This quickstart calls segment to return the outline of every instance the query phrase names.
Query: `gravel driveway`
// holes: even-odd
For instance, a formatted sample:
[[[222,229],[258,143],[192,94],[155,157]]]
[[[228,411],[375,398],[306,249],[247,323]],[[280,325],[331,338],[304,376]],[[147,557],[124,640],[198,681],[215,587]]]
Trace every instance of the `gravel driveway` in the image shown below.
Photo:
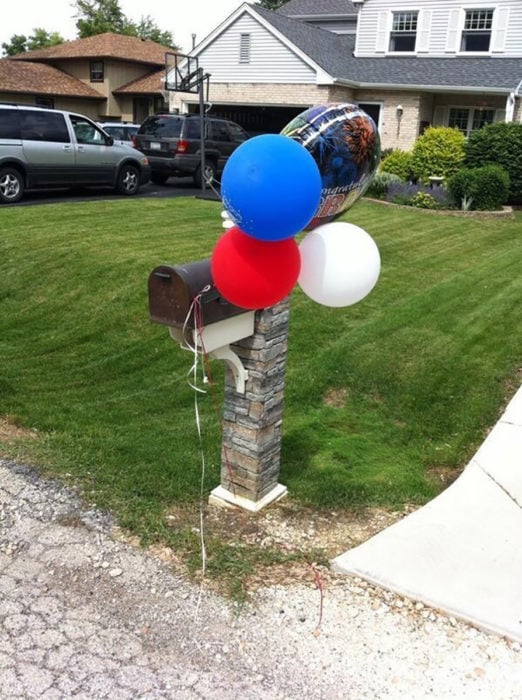
[[[487,698],[520,700],[522,696],[522,656],[520,645],[484,633],[458,621],[349,577],[332,577],[324,591],[322,620],[320,616],[321,595],[312,580],[309,585],[272,586],[258,591],[250,603],[241,608],[173,574],[159,559],[114,538],[110,517],[84,507],[75,493],[54,482],[43,479],[28,467],[0,459],[0,698],[86,699],[211,698],[275,699],[450,698]]]

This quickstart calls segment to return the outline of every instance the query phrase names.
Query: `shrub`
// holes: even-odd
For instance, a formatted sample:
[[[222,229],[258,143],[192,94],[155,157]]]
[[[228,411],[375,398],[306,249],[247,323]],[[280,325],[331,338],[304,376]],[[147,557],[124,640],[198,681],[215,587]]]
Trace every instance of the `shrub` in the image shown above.
[[[447,209],[451,207],[451,202],[449,194],[445,187],[435,187],[432,189],[427,186],[421,184],[407,183],[401,181],[390,183],[386,197],[387,201],[397,204],[416,206],[422,208]]]
[[[507,123],[499,122],[494,124],[490,124],[471,134],[465,148],[466,159],[465,163],[468,168],[476,168],[492,163],[499,165],[508,173],[510,180],[510,188],[508,202],[516,204],[522,204],[522,123]]]
[[[437,203],[432,194],[424,191],[419,191],[412,197],[411,204],[415,207],[427,209],[437,209]]]
[[[509,175],[499,165],[487,165],[479,168],[469,168],[461,169],[448,180],[448,188],[456,205],[463,209],[484,210],[497,210],[507,201],[509,194]]]
[[[381,199],[385,197],[389,186],[392,182],[399,182],[401,181],[400,177],[391,173],[378,171],[375,175],[366,193],[367,196]]]
[[[390,173],[398,176],[403,180],[410,180],[412,176],[412,154],[397,148],[381,160],[380,171]]]
[[[426,184],[431,176],[436,176],[448,178],[460,169],[465,157],[464,147],[465,143],[464,135],[458,129],[443,127],[429,127],[417,140],[414,146],[412,154],[412,168],[414,177]]]
[[[386,148],[381,150],[381,161],[383,160],[391,154],[395,149],[392,147],[388,147]]]

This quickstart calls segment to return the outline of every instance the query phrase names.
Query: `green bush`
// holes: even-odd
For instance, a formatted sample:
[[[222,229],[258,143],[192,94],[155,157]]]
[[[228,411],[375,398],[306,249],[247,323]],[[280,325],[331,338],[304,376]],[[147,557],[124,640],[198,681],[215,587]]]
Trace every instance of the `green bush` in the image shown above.
[[[412,154],[397,148],[381,160],[379,171],[393,174],[399,177],[403,180],[410,180],[412,176]]]
[[[420,191],[413,196],[411,200],[411,204],[416,207],[426,209],[436,209],[438,206],[436,201],[434,197],[430,194],[426,192]]]
[[[497,165],[488,165],[478,168],[465,168],[460,170],[448,180],[447,186],[457,206],[463,209],[482,210],[497,210],[507,201],[509,193],[509,176],[505,170]]]
[[[412,168],[414,177],[427,185],[430,176],[435,176],[448,178],[460,169],[465,159],[465,153],[464,149],[465,141],[464,135],[458,129],[443,127],[429,127],[417,140],[414,146],[412,154]]]
[[[366,193],[367,197],[373,197],[379,199],[383,198],[386,196],[390,183],[395,182],[399,182],[402,180],[399,176],[392,173],[378,171],[375,175]]]
[[[510,181],[509,202],[515,204],[522,204],[522,123],[507,123],[499,122],[494,124],[490,124],[471,134],[465,148],[466,159],[465,163],[468,168],[476,168],[492,163],[499,165],[509,174]]]

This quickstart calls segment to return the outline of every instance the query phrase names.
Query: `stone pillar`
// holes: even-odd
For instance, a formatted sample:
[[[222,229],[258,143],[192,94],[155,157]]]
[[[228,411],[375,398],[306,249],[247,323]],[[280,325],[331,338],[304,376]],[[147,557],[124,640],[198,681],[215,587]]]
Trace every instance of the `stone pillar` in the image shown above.
[[[286,299],[278,305],[256,312],[254,334],[232,346],[233,351],[238,355],[248,372],[245,395],[236,391],[234,378],[230,368],[226,368],[222,446],[221,485],[212,491],[209,502],[222,505],[236,506],[252,511],[257,511],[285,495],[288,490],[279,483],[280,457],[289,311],[289,300]]]

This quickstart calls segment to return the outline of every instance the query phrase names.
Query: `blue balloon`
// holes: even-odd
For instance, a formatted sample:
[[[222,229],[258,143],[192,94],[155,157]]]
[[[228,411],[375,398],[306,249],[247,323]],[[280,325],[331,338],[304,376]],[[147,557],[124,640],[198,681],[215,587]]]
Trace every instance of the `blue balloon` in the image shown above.
[[[314,159],[304,146],[291,138],[278,134],[265,134],[247,140],[236,149],[227,161],[222,175],[221,192],[224,207],[232,219],[243,232],[257,239],[268,241],[279,241],[294,236],[305,228],[316,212],[320,201],[322,185],[321,175]]]

